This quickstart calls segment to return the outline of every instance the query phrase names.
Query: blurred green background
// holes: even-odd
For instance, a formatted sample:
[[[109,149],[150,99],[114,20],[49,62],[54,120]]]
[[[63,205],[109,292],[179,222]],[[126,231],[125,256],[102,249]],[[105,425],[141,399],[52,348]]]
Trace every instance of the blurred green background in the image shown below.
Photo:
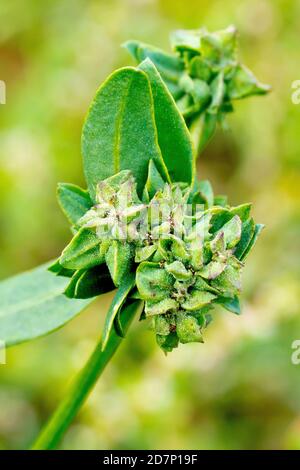
[[[108,1],[34,0],[11,0],[0,5],[0,77],[7,85],[7,104],[0,106],[0,277],[3,278],[55,257],[70,238],[68,226],[56,203],[55,192],[58,180],[83,184],[80,148],[81,127],[88,105],[100,83],[114,68],[133,63],[119,44],[133,37],[168,49],[168,33],[175,28],[194,28],[204,25],[213,30],[235,23],[240,31],[240,53],[243,60],[263,82],[272,84],[273,91],[270,95],[237,102],[235,112],[229,119],[230,131],[219,131],[200,159],[198,169],[200,176],[211,180],[217,193],[228,193],[231,204],[253,201],[256,221],[266,223],[266,228],[248,262],[244,274],[243,314],[240,318],[224,311],[216,311],[213,324],[207,329],[205,345],[191,344],[183,346],[166,357],[155,344],[154,336],[145,323],[136,323],[61,444],[63,449],[153,449],[228,448],[232,449],[265,448],[300,449],[300,366],[291,364],[292,342],[300,338],[299,239],[299,205],[300,105],[291,104],[292,82],[300,78],[299,59],[299,28],[300,4],[298,0],[192,0],[112,0]],[[0,365],[0,449],[14,449],[28,446],[63,395],[71,378],[84,363],[100,334],[105,311],[112,297],[106,294],[90,308],[61,330],[47,337],[8,350],[6,365]]]

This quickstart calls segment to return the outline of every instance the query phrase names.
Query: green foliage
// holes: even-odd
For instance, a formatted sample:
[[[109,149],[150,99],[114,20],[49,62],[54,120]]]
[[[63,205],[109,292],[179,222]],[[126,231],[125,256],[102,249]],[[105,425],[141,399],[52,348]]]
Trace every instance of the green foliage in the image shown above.
[[[168,169],[168,172],[172,181],[181,181],[191,184],[194,178],[194,154],[192,146],[191,137],[185,124],[184,120],[175,104],[174,100],[168,90],[152,62],[148,58],[140,64],[139,69],[143,70],[147,75],[150,83],[153,97],[155,118],[159,144],[164,161]]]
[[[226,114],[233,111],[233,101],[255,95],[266,94],[271,87],[260,83],[248,69],[237,60],[237,31],[234,26],[230,26],[226,29],[210,33],[204,28],[197,30],[176,30],[171,35],[171,44],[174,54],[168,54],[155,47],[136,41],[128,41],[123,45],[138,62],[146,58],[150,58],[157,68],[170,91],[191,130],[199,153],[204,148],[214,133],[217,123],[223,121]]]
[[[85,300],[71,300],[62,294],[69,280],[62,277],[57,277],[47,271],[47,264],[29,271],[11,278],[0,283],[0,296],[1,300],[0,311],[0,322],[1,340],[4,341],[6,346],[10,346],[42,336],[61,327],[73,318],[91,303],[91,299]]]
[[[158,344],[167,353],[180,343],[196,341],[202,342],[202,332],[210,320],[209,311],[217,304],[236,314],[240,313],[239,298],[241,283],[242,257],[245,252],[251,249],[255,241],[254,228],[250,235],[249,226],[254,227],[254,223],[250,215],[250,204],[234,207],[213,205],[214,197],[210,184],[206,181],[199,183],[200,192],[193,193],[176,185],[170,188],[167,184],[163,191],[158,191],[149,205],[155,204],[160,200],[170,203],[165,214],[170,223],[171,233],[157,230],[166,224],[164,220],[152,229],[152,233],[162,233],[163,237],[156,240],[148,236],[145,239],[143,247],[138,249],[136,260],[141,262],[137,270],[136,282],[140,298],[144,300],[146,317],[163,316],[161,320],[155,320],[154,325]],[[201,195],[202,206],[197,206],[192,216],[187,211],[183,202],[193,197],[197,199]],[[190,225],[185,224],[192,221]]]
[[[60,206],[65,215],[71,224],[76,226],[77,221],[81,218],[92,205],[92,201],[89,195],[88,191],[84,190],[77,186],[73,184],[65,183],[59,183],[57,189],[57,198]]]
[[[160,317],[154,322],[158,343],[167,353],[180,342],[202,341],[202,332],[209,322],[209,312],[216,303],[235,313],[240,313],[238,296],[241,288],[241,267],[263,226],[255,224],[250,215],[250,203],[231,208],[224,197],[215,197],[209,181],[195,181],[195,165],[192,139],[185,122],[189,124],[201,123],[198,141],[201,147],[213,132],[216,124],[232,107],[231,101],[267,91],[267,87],[259,84],[250,72],[236,60],[236,30],[231,27],[215,33],[204,31],[177,31],[172,36],[173,56],[143,44],[129,42],[126,46],[137,59],[143,61],[137,68],[126,67],[114,72],[99,88],[89,110],[82,130],[82,147],[84,170],[88,191],[67,183],[59,184],[57,193],[59,204],[71,224],[74,236],[57,261],[49,267],[51,277],[41,268],[45,281],[42,289],[46,312],[59,311],[60,323],[48,320],[45,314],[40,328],[42,332],[50,331],[76,314],[85,304],[66,299],[82,299],[91,298],[119,287],[106,319],[103,336],[104,346],[108,340],[113,325],[122,334],[119,321],[122,305],[126,303],[136,283],[135,295],[145,301],[145,317]],[[28,316],[32,311],[33,319],[40,302],[39,289],[28,294],[32,304],[21,305]],[[24,294],[23,277],[15,279],[13,286]],[[16,341],[20,341],[22,337],[17,327]],[[30,335],[44,334],[35,332],[36,326]],[[39,275],[34,272],[30,275],[35,279]],[[13,315],[19,315],[17,308]]]
[[[215,197],[209,181],[197,181],[195,177],[195,155],[189,127],[193,132],[197,148],[202,149],[226,113],[232,111],[232,101],[268,91],[236,58],[236,30],[230,29],[211,34],[206,31],[178,31],[172,37],[174,56],[133,41],[126,46],[141,63],[137,68],[126,67],[114,72],[99,89],[90,107],[82,131],[82,152],[87,191],[67,182],[59,184],[57,193],[59,204],[70,223],[73,237],[57,261],[50,266],[48,273],[45,266],[1,284],[0,293],[4,307],[0,312],[1,337],[9,346],[50,332],[64,324],[90,303],[89,299],[118,288],[105,320],[101,347],[97,349],[78,379],[78,383],[47,427],[44,436],[36,447],[55,443],[66,428],[117,347],[134,315],[142,308],[141,319],[148,318],[152,322],[158,344],[166,354],[181,343],[203,342],[203,332],[211,320],[210,312],[217,303],[235,314],[240,314],[241,269],[262,228],[250,216],[250,204],[231,208],[223,196]],[[154,221],[151,213],[158,210]]]
[[[108,340],[116,318],[117,317],[122,314],[122,308],[124,303],[125,303],[128,296],[135,284],[135,278],[134,273],[128,273],[123,279],[122,283],[118,289],[107,313],[104,326],[102,337],[102,349],[105,349]],[[129,303],[126,304],[129,305]]]
[[[131,170],[138,184],[138,192],[141,193],[147,178],[148,161],[152,158],[163,175],[167,177],[167,172],[157,140],[157,131],[155,125],[152,95],[149,82],[146,75],[143,71],[129,67],[118,70],[111,75],[99,89],[92,103],[83,128],[82,137],[82,150],[85,176],[91,197],[95,201],[96,189],[99,182],[123,170]]]

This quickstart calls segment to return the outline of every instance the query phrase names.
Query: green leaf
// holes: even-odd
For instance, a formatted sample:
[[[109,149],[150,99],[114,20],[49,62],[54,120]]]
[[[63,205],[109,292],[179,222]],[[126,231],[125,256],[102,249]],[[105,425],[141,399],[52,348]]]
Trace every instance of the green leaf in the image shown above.
[[[232,298],[228,297],[219,297],[216,299],[216,303],[220,304],[222,306],[227,310],[231,312],[237,314],[235,315],[240,315],[241,313],[241,309],[239,300],[238,296],[236,296]]]
[[[243,223],[242,227],[242,231],[241,238],[239,242],[236,246],[234,252],[235,257],[239,259],[242,259],[243,255],[252,239],[255,231],[255,225],[254,221],[251,217]]]
[[[224,237],[225,243],[227,248],[230,249],[237,245],[241,237],[241,235],[242,225],[241,220],[238,215],[235,215],[232,219],[227,222],[220,230],[220,232],[224,233]]]
[[[170,264],[167,264],[165,267],[167,271],[175,277],[175,279],[180,280],[185,280],[189,279],[192,275],[191,271],[189,271],[185,268],[184,264],[180,261],[176,260]]]
[[[39,337],[59,328],[72,319],[91,303],[92,300],[69,300],[63,293],[70,279],[61,277],[57,277],[47,270],[49,263],[26,272],[5,280],[0,283],[0,339],[5,342],[6,346],[10,346]]]
[[[171,310],[176,310],[178,307],[178,303],[173,299],[166,297],[165,299],[158,301],[146,301],[145,306],[145,312],[147,316],[159,315],[164,314],[170,311]]]
[[[84,169],[87,184],[91,197],[95,202],[96,186],[100,181],[109,177],[122,170],[130,170],[136,179],[138,192],[140,196],[147,179],[149,159],[153,159],[161,174],[168,180],[167,170],[163,161],[157,139],[157,135],[154,117],[153,102],[150,85],[146,74],[142,71],[129,67],[118,70],[108,77],[99,89],[92,103],[86,118],[82,134],[82,149]]]
[[[63,251],[60,260],[60,264],[65,268],[78,270],[83,269],[87,269],[96,265],[101,264],[105,261],[105,257],[100,251],[100,241],[95,232],[86,228],[82,228],[73,238],[69,244]]]
[[[202,30],[174,30],[170,35],[170,39],[172,48],[177,51],[182,52],[184,51],[199,52],[200,46],[200,39],[203,32]]]
[[[227,93],[230,99],[240,99],[248,97],[248,96],[265,94],[270,91],[270,87],[271,86],[259,83],[253,73],[246,67],[242,65],[238,65],[235,70],[234,74],[231,78],[227,86]]]
[[[58,276],[68,277],[70,278],[73,276],[74,272],[74,270],[67,269],[62,266],[59,261],[59,258],[48,267],[48,271],[52,272],[53,273]]]
[[[136,247],[135,254],[135,262],[138,263],[148,260],[155,252],[157,249],[156,245],[145,245],[147,246],[140,247]]]
[[[165,182],[164,180],[157,169],[153,160],[149,160],[148,176],[145,188],[146,188],[148,194],[150,199],[152,199],[156,192],[164,188]]]
[[[105,322],[102,337],[102,351],[106,345],[112,328],[114,323],[114,320],[119,311],[126,300],[129,293],[135,284],[135,277],[134,273],[130,273],[123,278],[122,282],[115,295],[105,319]]]
[[[75,293],[76,285],[78,281],[81,276],[85,271],[83,270],[78,270],[76,271],[75,271],[69,283],[64,291],[64,293],[69,299],[75,298]]]
[[[182,303],[182,307],[186,310],[191,311],[196,311],[209,304],[216,297],[213,293],[196,289],[195,289],[193,290],[192,290],[188,297],[186,301]]]
[[[238,215],[242,222],[244,222],[249,219],[250,214],[252,205],[252,203],[245,203],[238,206],[234,207],[230,209],[230,213],[234,215]]]
[[[123,45],[129,52],[134,59],[139,63],[148,58],[153,62],[175,99],[179,98],[183,93],[178,85],[182,72],[184,68],[184,64],[182,60],[174,55],[168,54],[156,47],[134,40],[125,42]]]
[[[209,208],[213,205],[214,201],[214,197],[213,190],[211,184],[208,180],[203,180],[199,182],[199,193],[204,203],[205,201],[207,208]]]
[[[153,63],[148,58],[138,66],[142,70],[148,75],[153,95],[155,119],[157,130],[159,147],[160,147],[163,159],[167,167],[172,181],[186,182],[190,184],[193,182],[195,168],[194,153],[190,135],[184,120],[177,107],[173,98],[166,87]]]
[[[202,113],[197,119],[193,120],[190,126],[190,129],[194,145],[197,151],[198,156],[202,152],[207,145],[210,140],[213,136],[216,130],[218,120],[218,116],[215,112],[214,114],[207,112]]]
[[[178,346],[178,337],[176,333],[175,332],[171,332],[171,333],[167,335],[163,335],[157,334],[156,336],[156,340],[158,345],[165,353],[166,354],[171,351]]]
[[[198,323],[196,318],[190,315],[181,314],[177,316],[176,327],[176,331],[180,342],[184,344],[191,342],[197,342],[204,343],[203,339],[200,325]]]
[[[211,112],[217,113],[219,109],[223,102],[225,90],[224,80],[224,76],[223,72],[220,72],[211,84],[212,100],[209,108]]]
[[[57,189],[57,196],[59,204],[63,212],[71,224],[75,225],[82,216],[90,209],[93,204],[87,191],[82,189],[74,184],[64,183],[59,183]]]
[[[123,283],[123,279],[128,276],[132,265],[134,254],[132,248],[129,243],[119,241],[117,240],[113,240],[111,245],[106,253],[105,258],[107,265],[114,283],[117,286]]]
[[[214,233],[220,230],[226,223],[232,219],[233,215],[230,211],[229,209],[220,207],[213,207],[211,210],[211,217],[210,221],[211,225],[210,232]]]
[[[225,268],[219,276],[212,280],[211,285],[220,291],[226,297],[234,297],[240,292],[241,288],[241,270],[229,264]]]
[[[72,297],[79,299],[84,299],[93,297],[112,291],[115,287],[114,285],[107,267],[103,264],[84,271],[79,271],[80,274],[77,279],[75,286],[74,293]]]
[[[162,300],[169,295],[170,292],[174,283],[174,279],[172,275],[171,275],[157,263],[149,262],[142,262],[138,267],[136,273],[136,282],[138,290],[141,296],[145,300]]]
[[[199,271],[200,275],[206,279],[214,279],[220,275],[224,270],[226,266],[226,261],[221,261],[215,260],[217,261],[212,261],[210,262],[206,265]]]
[[[241,259],[242,262],[248,255],[251,250],[255,244],[260,234],[264,227],[264,225],[262,224],[256,224],[255,226],[255,230],[251,240],[243,254],[240,259]]]

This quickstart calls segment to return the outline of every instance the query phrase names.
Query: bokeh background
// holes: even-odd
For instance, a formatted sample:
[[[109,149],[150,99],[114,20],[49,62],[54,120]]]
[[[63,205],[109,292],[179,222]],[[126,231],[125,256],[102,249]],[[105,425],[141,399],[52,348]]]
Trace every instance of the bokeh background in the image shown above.
[[[0,3],[0,77],[7,85],[7,104],[0,107],[0,278],[6,277],[55,257],[70,238],[68,225],[56,204],[55,191],[58,180],[83,184],[80,148],[81,126],[89,103],[102,80],[117,67],[133,63],[119,44],[130,38],[139,39],[168,49],[168,33],[175,28],[194,28],[204,25],[213,30],[235,23],[240,31],[240,53],[243,60],[261,80],[272,85],[274,91],[267,97],[258,97],[236,103],[236,112],[229,117],[230,131],[219,131],[200,159],[198,169],[200,176],[211,179],[217,193],[228,193],[231,204],[253,201],[255,220],[266,223],[266,229],[249,259],[244,274],[243,314],[240,318],[221,310],[216,312],[214,321],[207,331],[205,345],[187,344],[165,357],[155,344],[154,336],[145,323],[136,323],[61,444],[62,449],[192,449],[264,449],[271,448],[300,449],[300,367],[291,363],[292,341],[300,339],[299,238],[299,207],[300,105],[291,104],[292,82],[300,77],[299,21],[300,3],[296,0],[192,0],[112,0],[108,1],[60,0],[12,0]],[[71,378],[86,360],[100,334],[104,315],[111,298],[106,295],[64,328],[50,336],[8,350],[7,365],[0,366],[0,449],[27,448],[63,395]]]

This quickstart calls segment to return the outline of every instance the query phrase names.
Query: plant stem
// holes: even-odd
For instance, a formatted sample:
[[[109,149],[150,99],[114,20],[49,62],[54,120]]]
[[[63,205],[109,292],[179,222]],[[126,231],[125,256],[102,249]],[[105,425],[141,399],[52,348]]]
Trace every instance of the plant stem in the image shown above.
[[[32,449],[39,450],[54,449],[69,426],[92,390],[105,367],[108,363],[121,343],[122,339],[113,328],[105,348],[102,350],[100,342],[96,347],[86,364],[75,379],[68,393],[58,407],[33,445]],[[124,308],[120,317],[123,332],[128,329],[134,317],[141,306],[141,301],[135,301]]]

